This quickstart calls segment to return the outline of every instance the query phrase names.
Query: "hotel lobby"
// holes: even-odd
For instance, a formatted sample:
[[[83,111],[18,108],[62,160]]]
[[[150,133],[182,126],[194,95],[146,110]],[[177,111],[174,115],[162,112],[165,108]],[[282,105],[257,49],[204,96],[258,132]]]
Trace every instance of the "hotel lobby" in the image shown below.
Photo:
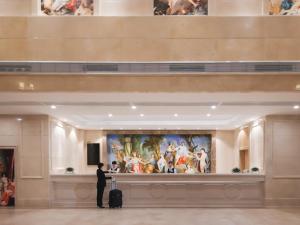
[[[0,224],[114,224],[120,221],[124,224],[180,224],[184,223],[231,224],[300,224],[300,60],[300,16],[300,1],[272,0],[38,0],[0,0]],[[97,164],[104,162],[104,169],[107,180],[103,196],[103,209],[97,208]],[[113,189],[122,190],[122,206],[119,210],[110,208],[110,194]],[[112,171],[114,161],[117,169]]]

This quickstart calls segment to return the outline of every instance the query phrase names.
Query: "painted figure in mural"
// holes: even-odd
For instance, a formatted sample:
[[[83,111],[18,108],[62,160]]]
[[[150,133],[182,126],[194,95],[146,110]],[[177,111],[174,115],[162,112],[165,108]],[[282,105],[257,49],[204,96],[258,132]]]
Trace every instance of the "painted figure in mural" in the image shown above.
[[[156,160],[154,154],[151,154],[151,159],[150,157],[149,163],[153,165],[154,167],[156,164]]]
[[[189,154],[188,148],[186,146],[184,142],[182,142],[177,148],[176,156],[175,165],[179,165],[186,164],[188,154]]]
[[[6,190],[2,193],[1,198],[0,205],[3,206],[14,205],[14,202],[11,203],[11,200],[15,201],[14,200],[15,190],[15,186],[14,182],[10,181],[7,182]]]
[[[93,15],[93,0],[41,0],[41,9],[44,14],[49,15]]]
[[[175,162],[176,152],[176,148],[174,144],[173,143],[169,143],[169,144],[166,150],[165,154],[165,158],[168,162],[171,161],[174,163]]]
[[[300,0],[269,0],[270,9],[269,10],[269,14],[272,15],[299,15],[300,13]]]
[[[132,173],[133,171],[133,167],[132,160],[131,162],[132,157],[126,156],[124,156],[125,168],[124,172],[127,173]]]
[[[189,162],[187,165],[187,168],[185,172],[187,174],[195,174],[196,172],[192,165],[191,166]]]
[[[201,173],[205,173],[206,172],[207,164],[207,160],[208,156],[207,153],[206,153],[204,148],[201,148],[199,152],[196,152],[196,157],[197,163],[196,165],[197,171]]]
[[[94,14],[93,13],[93,0],[82,0],[79,7],[78,8],[75,12],[74,15],[78,15],[77,16],[81,15],[85,16]]]
[[[151,154],[151,157],[147,164],[144,167],[144,172],[149,174],[150,173],[158,172],[154,169],[157,168],[157,162],[155,158],[155,155],[153,154]]]
[[[124,140],[125,141],[124,148],[125,154],[126,156],[130,156],[132,152],[132,147],[131,138],[129,137],[125,137]]]
[[[208,1],[206,0],[155,0],[154,3],[154,14],[157,15],[207,15],[208,5]]]
[[[166,172],[167,163],[165,159],[163,154],[161,154],[160,158],[157,163],[159,172],[162,173]]]
[[[132,155],[132,157],[130,161],[131,161],[132,165],[132,172],[138,174],[136,173],[141,173],[143,172],[142,167],[142,165],[146,164],[140,159],[142,158],[138,157],[136,152],[133,152]]]

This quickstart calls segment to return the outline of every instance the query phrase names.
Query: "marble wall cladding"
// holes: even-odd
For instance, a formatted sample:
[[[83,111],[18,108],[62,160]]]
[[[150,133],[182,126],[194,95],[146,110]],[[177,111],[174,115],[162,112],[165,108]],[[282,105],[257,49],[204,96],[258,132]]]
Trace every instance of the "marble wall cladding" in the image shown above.
[[[0,0],[0,16],[29,16],[33,14],[36,9],[36,5],[37,1],[33,0]]]
[[[263,14],[264,0],[209,0],[209,12],[208,12],[210,16],[260,16]]]
[[[22,116],[23,121],[18,121],[15,119],[19,116],[0,116],[0,147],[8,147],[15,148],[15,172],[16,176],[15,180],[16,184],[16,207],[48,207],[49,200],[48,171],[49,170],[48,163],[49,159],[48,158],[49,147],[48,116]]]
[[[284,74],[280,75],[275,73],[266,75],[249,74],[241,76],[237,75],[221,74],[200,75],[194,76],[181,74],[160,76],[156,75],[154,80],[150,73],[148,76],[136,76],[132,75],[125,76],[121,75],[107,76],[101,76],[85,75],[75,76],[63,75],[59,76],[43,75],[28,76],[24,75],[0,75],[0,91],[5,92],[16,91],[20,91],[19,83],[22,82],[28,86],[31,82],[34,86],[34,90],[29,91],[34,92],[100,92],[104,93],[109,92],[163,92],[177,93],[188,92],[274,92],[294,92],[296,84],[300,84],[300,75],[295,75]],[[173,85],[179,83],[181,85]]]
[[[299,32],[295,32],[300,24],[300,17],[237,17],[190,17],[153,17],[138,17],[50,17],[2,17],[0,21],[0,60],[58,60],[115,61],[124,61],[128,60],[143,61],[170,61],[185,60],[189,61],[206,60],[216,61],[239,60],[298,60],[300,56],[300,45]]]
[[[265,151],[266,179],[266,204],[272,206],[276,205],[281,206],[287,205],[300,206],[300,196],[298,191],[300,184],[300,168],[299,170],[300,145],[299,141],[300,133],[300,116],[268,116],[266,121],[265,140]]]
[[[231,173],[231,171],[234,166],[234,131],[217,131],[216,134],[216,173]]]

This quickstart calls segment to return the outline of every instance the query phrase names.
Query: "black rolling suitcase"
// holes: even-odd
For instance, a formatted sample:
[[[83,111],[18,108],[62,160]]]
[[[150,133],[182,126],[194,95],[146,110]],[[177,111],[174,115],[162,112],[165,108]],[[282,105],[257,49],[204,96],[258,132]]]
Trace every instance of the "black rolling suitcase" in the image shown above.
[[[109,193],[109,208],[122,208],[122,203],[123,205],[122,198],[122,191],[118,189],[116,189],[116,182],[114,176],[111,181],[111,189]]]

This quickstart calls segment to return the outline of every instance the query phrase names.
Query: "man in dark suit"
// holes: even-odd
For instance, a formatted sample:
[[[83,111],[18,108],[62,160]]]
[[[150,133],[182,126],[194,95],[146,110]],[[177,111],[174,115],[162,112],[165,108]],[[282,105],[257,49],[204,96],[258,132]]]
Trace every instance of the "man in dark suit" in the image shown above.
[[[102,168],[104,164],[100,162],[98,165],[97,174],[98,181],[97,182],[97,206],[100,208],[104,208],[102,198],[103,200],[103,194],[106,184],[106,178],[104,172],[103,173]]]

